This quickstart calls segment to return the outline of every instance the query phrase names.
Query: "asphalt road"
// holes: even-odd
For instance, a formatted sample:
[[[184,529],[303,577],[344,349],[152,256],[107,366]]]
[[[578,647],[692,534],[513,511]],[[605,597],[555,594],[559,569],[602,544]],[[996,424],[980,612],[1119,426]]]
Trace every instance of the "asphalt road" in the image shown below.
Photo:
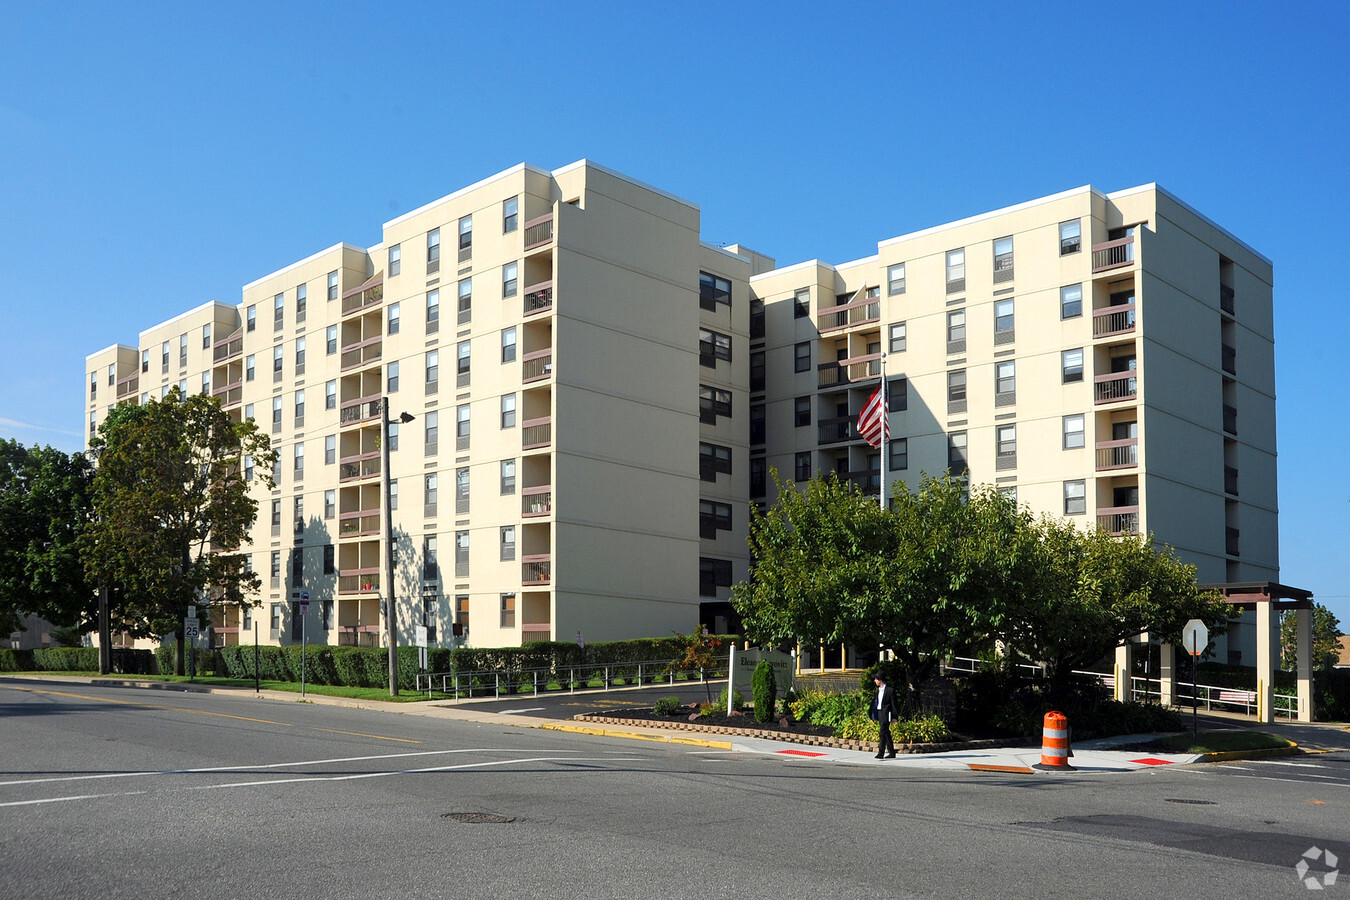
[[[1294,865],[1303,859],[1307,877],[1323,877],[1327,850],[1350,861],[1350,755],[1339,752],[1290,759],[1312,767],[1250,763],[1158,768],[1114,775],[1018,775],[821,764],[759,753],[599,737],[452,719],[435,710],[393,712],[237,697],[0,679],[0,896],[73,898],[568,897],[1119,897],[1146,894],[1207,898],[1308,896]],[[1350,891],[1350,876],[1324,896]]]

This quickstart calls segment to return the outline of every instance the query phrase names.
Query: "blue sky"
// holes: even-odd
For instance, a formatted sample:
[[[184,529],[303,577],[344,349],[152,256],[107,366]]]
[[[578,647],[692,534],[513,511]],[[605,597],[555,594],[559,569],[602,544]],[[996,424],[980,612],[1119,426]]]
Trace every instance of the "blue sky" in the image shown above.
[[[873,253],[879,240],[1090,183],[1105,192],[1156,181],[1274,260],[1282,581],[1312,590],[1350,628],[1350,465],[1350,405],[1339,370],[1350,333],[1342,248],[1328,236],[1346,211],[1350,12],[1346,4],[1163,3],[1103,4],[850,4],[822,16],[819,4],[391,3],[383,4],[11,4],[6,11],[6,52],[0,56],[0,307],[0,436],[72,450],[82,447],[85,356],[210,299],[238,302],[242,285],[341,240],[368,247],[384,221],[520,161],[551,168],[587,157],[700,204],[705,240],[743,243],[788,264],[815,257],[840,263]]]

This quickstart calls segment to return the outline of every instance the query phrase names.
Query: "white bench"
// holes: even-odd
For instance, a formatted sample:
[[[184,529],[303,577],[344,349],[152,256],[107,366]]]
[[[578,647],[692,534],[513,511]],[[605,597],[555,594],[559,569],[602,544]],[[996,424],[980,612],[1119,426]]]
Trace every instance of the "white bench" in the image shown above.
[[[1244,690],[1219,690],[1217,699],[1219,703],[1236,704],[1243,704],[1246,712],[1250,713],[1250,708],[1256,701],[1256,692]]]

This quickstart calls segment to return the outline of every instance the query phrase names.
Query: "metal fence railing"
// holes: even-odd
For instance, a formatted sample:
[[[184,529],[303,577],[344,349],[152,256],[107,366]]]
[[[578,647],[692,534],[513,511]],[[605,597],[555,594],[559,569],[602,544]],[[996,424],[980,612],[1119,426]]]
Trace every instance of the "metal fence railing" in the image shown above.
[[[524,695],[537,696],[541,693],[572,693],[589,690],[606,690],[618,686],[640,686],[661,684],[702,683],[727,677],[728,658],[719,658],[711,670],[675,666],[673,660],[657,660],[466,672],[421,673],[416,676],[416,690],[456,699],[462,699]]]

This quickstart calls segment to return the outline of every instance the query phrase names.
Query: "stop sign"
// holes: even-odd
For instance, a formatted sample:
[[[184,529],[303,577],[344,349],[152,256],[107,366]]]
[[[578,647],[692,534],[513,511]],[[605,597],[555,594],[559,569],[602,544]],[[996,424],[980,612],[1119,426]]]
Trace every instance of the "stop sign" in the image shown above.
[[[1197,656],[1203,653],[1209,642],[1208,629],[1204,622],[1198,619],[1191,619],[1183,628],[1183,646],[1193,656]]]

